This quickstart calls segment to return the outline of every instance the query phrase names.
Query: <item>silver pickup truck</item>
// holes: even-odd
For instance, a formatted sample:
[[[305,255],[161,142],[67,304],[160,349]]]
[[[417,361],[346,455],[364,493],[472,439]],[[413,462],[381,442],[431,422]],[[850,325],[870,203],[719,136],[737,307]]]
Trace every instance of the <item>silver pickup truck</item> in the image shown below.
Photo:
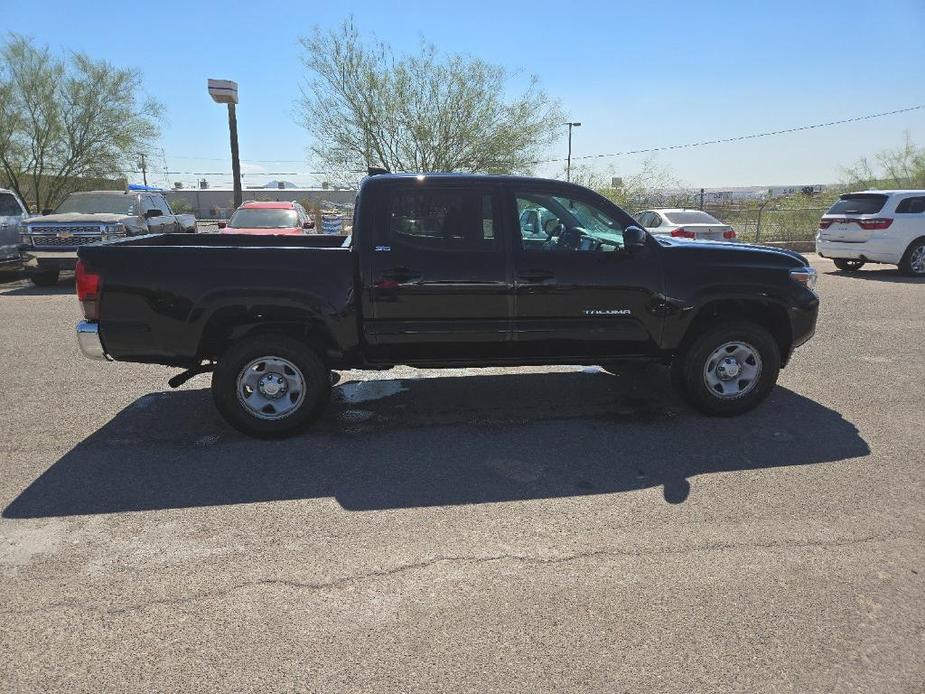
[[[0,189],[0,267],[17,266],[21,261],[21,256],[19,248],[20,240],[20,227],[29,216],[25,206],[13,191],[5,189]]]
[[[149,234],[196,232],[196,221],[194,215],[173,213],[164,195],[157,191],[95,191],[70,194],[53,213],[30,218],[21,225],[20,237],[26,260],[26,270],[34,283],[41,286],[55,285],[62,270],[73,270],[76,264],[78,248],[105,240]]]

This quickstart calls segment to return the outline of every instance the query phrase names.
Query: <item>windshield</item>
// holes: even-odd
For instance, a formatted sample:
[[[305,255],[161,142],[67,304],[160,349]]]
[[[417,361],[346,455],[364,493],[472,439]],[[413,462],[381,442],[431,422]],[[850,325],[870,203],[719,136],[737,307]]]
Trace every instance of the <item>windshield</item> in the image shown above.
[[[56,209],[54,213],[83,213],[87,214],[100,213],[127,215],[136,215],[135,196],[126,194],[101,194],[97,195],[89,194],[72,195],[65,199]]]
[[[851,194],[844,195],[828,210],[827,214],[876,214],[881,210],[887,200],[887,196],[882,194]]]
[[[241,208],[234,213],[228,224],[228,228],[258,228],[262,229],[283,228],[293,228],[299,226],[297,213],[293,210],[265,208]]]
[[[673,224],[722,224],[717,219],[704,212],[696,210],[664,213],[669,222]]]

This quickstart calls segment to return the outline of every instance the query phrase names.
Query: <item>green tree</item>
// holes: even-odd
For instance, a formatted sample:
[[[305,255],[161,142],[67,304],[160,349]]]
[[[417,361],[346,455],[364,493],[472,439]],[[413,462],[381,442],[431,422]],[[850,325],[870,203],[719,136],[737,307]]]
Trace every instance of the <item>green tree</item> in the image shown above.
[[[70,192],[80,187],[82,179],[118,178],[122,168],[157,137],[161,108],[156,102],[141,96],[141,74],[137,70],[118,68],[78,52],[62,57],[54,55],[47,47],[38,47],[29,38],[11,34],[0,50],[0,171],[8,184],[24,199],[35,200],[37,208],[53,207]]]
[[[510,99],[505,98],[511,74],[502,67],[462,55],[441,56],[433,46],[423,45],[415,55],[397,56],[385,43],[365,43],[350,19],[326,37],[317,30],[313,37],[300,39],[304,52],[301,59],[311,76],[297,105],[297,118],[315,139],[310,151],[331,173],[364,171],[369,164],[395,171],[452,171],[505,173],[529,171],[545,146],[561,135],[562,113],[558,102],[541,90],[535,77],[530,79],[525,91]]]
[[[861,158],[842,172],[848,187],[855,190],[865,188],[896,189],[918,189],[925,188],[925,148],[918,148],[912,140],[910,133],[906,131],[904,144],[897,148],[884,150],[876,154],[872,163],[868,158]]]

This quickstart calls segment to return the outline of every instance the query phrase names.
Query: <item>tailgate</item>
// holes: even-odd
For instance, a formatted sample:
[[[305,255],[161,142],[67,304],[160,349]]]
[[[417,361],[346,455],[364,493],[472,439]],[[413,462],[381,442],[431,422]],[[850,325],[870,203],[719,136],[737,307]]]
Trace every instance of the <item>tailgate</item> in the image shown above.
[[[825,215],[822,219],[820,230],[820,239],[830,241],[856,243],[862,243],[868,241],[871,237],[873,231],[865,229],[861,226],[861,221],[867,218],[863,216],[850,216],[840,217]],[[827,225],[826,229],[821,227]]]

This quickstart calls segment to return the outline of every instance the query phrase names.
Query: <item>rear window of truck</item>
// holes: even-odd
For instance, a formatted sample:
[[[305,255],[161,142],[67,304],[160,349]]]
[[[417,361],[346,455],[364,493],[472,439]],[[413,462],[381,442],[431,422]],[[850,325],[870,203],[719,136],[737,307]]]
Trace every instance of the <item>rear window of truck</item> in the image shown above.
[[[882,209],[889,196],[882,194],[851,194],[849,195],[844,195],[828,210],[827,214],[876,214]]]

